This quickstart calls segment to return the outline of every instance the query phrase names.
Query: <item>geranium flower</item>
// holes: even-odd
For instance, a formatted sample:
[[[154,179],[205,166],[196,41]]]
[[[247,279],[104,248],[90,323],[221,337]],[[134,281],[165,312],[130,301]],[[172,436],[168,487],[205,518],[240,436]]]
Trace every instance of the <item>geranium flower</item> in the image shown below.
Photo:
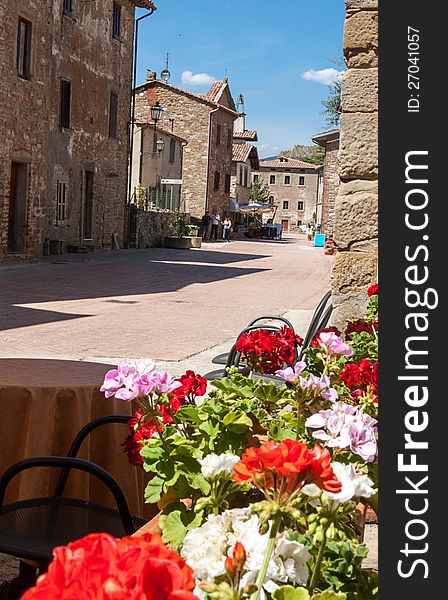
[[[258,516],[251,513],[250,508],[225,510],[221,515],[209,515],[204,524],[187,532],[180,554],[194,570],[197,583],[196,593],[201,600],[207,596],[200,588],[200,583],[219,581],[226,572],[226,562],[228,558],[235,560],[235,549],[239,547],[240,566],[242,563],[242,576],[240,580],[240,591],[249,583],[254,583],[261,568],[269,538],[270,525],[267,533],[260,533],[260,521]],[[277,535],[274,550],[260,594],[260,599],[266,600],[266,591],[270,593],[282,585],[288,583],[295,585],[306,585],[309,574],[307,565],[310,555],[302,543],[287,540],[286,532]]]
[[[341,336],[341,332],[338,328],[334,326],[329,326],[331,327],[322,328],[317,331],[311,343],[311,346],[315,348],[320,346],[319,345],[319,337],[321,333],[330,333],[330,332],[334,333],[338,336],[340,337]]]
[[[168,394],[181,387],[182,383],[179,381],[173,380],[171,376],[166,372],[155,372],[153,375],[153,386],[152,391],[159,395]]]
[[[331,457],[329,451],[317,445],[312,449],[308,449],[307,445],[297,440],[286,439],[279,443],[272,441],[265,442],[258,448],[251,447],[244,452],[240,461],[234,466],[235,476],[235,481],[244,482],[248,481],[255,487],[262,490],[268,500],[274,500],[279,504],[286,506],[300,493],[302,487],[307,483],[314,483],[319,487],[326,490],[335,492],[340,491],[341,485],[330,467]]]
[[[293,383],[297,381],[299,376],[302,371],[306,369],[306,362],[302,361],[297,361],[293,368],[288,366],[286,369],[276,371],[275,374],[286,381]]]
[[[305,394],[314,398],[321,396],[333,402],[338,399],[338,392],[333,388],[329,388],[330,384],[330,379],[325,374],[318,377],[312,374],[311,374],[306,378],[300,377],[300,387]]]
[[[322,410],[308,418],[305,423],[307,428],[318,429],[313,434],[314,438],[320,441],[326,442],[328,446],[341,449],[348,448],[354,453],[359,455],[367,462],[373,462],[377,453],[376,426],[377,421],[366,414],[360,409],[346,403],[335,402],[330,410]]]
[[[181,386],[174,390],[172,394],[179,398],[183,399],[187,398],[193,402],[196,397],[205,395],[207,390],[207,380],[199,374],[195,374],[193,370],[187,370],[186,373],[176,380],[181,383]]]
[[[234,475],[234,465],[240,461],[239,457],[229,453],[224,453],[219,455],[214,454],[210,454],[203,458],[198,460],[201,466],[201,471],[205,479],[211,480],[222,477],[225,478],[232,478]]]
[[[369,287],[367,292],[369,297],[373,296],[378,294],[378,283],[375,283]]]
[[[341,371],[340,374],[341,381],[351,390],[356,390],[363,389],[374,394],[376,394],[378,390],[378,364],[370,362],[364,358],[357,363],[347,363]]]
[[[296,348],[303,343],[302,338],[294,333],[292,329],[285,326],[280,331],[274,332],[270,332],[264,329],[253,330],[242,335],[238,340],[236,346],[236,350],[241,353],[242,357],[247,363],[253,371],[269,374],[273,374],[278,370],[283,368],[285,364],[289,365],[293,364],[296,358]]]
[[[372,334],[374,330],[378,330],[378,321],[368,322],[363,319],[357,319],[359,320],[349,322],[345,330],[345,337],[353,333],[359,333],[366,332]]]
[[[349,357],[353,355],[354,353],[353,349],[349,346],[338,336],[332,332],[323,332],[317,337],[320,347],[324,349],[324,350],[327,355],[339,355]]]
[[[139,537],[125,537],[119,540],[105,533],[89,535],[64,547],[55,548],[53,552],[53,560],[46,573],[39,577],[35,586],[29,589],[22,598],[26,600],[59,600],[63,598],[83,600],[126,600],[199,600],[193,593],[195,582],[192,570],[176,552],[163,544],[160,536],[149,534]]]
[[[374,483],[367,475],[357,473],[355,467],[352,463],[348,464],[343,464],[339,462],[332,462],[331,465],[338,478],[342,485],[341,491],[337,493],[327,492],[323,492],[314,484],[309,484],[303,487],[302,492],[312,498],[318,497],[322,494],[328,499],[333,501],[335,506],[341,503],[347,502],[353,499],[362,497],[369,498],[375,494]]]

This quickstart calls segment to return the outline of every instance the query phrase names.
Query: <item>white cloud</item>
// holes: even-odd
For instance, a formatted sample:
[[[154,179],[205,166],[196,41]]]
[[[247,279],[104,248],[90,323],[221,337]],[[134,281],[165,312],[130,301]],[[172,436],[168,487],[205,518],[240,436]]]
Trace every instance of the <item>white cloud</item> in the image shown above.
[[[205,73],[201,73],[193,74],[192,71],[187,70],[182,72],[181,79],[183,84],[198,86],[209,85],[213,84],[216,80],[214,77]]]
[[[304,80],[312,81],[320,84],[329,85],[337,81],[341,78],[344,71],[339,71],[334,68],[325,68],[327,69],[316,70],[312,69],[302,73],[301,76]]]

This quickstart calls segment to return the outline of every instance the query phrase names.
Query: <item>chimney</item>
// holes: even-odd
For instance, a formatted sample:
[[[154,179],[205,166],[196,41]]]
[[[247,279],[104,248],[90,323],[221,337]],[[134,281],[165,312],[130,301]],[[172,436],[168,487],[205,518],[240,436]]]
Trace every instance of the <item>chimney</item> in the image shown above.
[[[149,81],[155,81],[157,78],[157,73],[149,69],[147,71],[146,80]]]

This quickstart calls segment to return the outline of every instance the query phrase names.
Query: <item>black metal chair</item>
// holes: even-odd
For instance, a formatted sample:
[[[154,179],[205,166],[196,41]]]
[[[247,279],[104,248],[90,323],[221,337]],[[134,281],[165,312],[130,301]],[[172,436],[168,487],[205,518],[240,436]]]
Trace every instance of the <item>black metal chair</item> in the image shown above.
[[[304,350],[309,347],[314,337],[319,330],[326,326],[333,310],[331,303],[328,307],[327,305],[331,297],[331,291],[328,291],[320,301],[315,310],[307,330],[299,355],[299,360],[302,358]]]
[[[80,431],[74,440],[67,456],[61,457],[56,456],[36,457],[23,460],[10,467],[0,478],[0,552],[22,559],[37,562],[40,570],[45,569],[52,558],[52,551],[54,547],[66,544],[93,532],[105,532],[117,537],[134,534],[147,520],[131,515],[126,499],[117,481],[103,468],[93,463],[76,457],[77,452],[86,436],[100,426],[111,423],[127,423],[131,416],[119,415],[111,415],[91,421]],[[4,499],[7,488],[12,479],[23,471],[38,467],[62,468],[53,496],[23,500],[4,505]],[[100,480],[112,494],[117,508],[113,508],[77,498],[63,497],[66,483],[72,469],[84,471]]]

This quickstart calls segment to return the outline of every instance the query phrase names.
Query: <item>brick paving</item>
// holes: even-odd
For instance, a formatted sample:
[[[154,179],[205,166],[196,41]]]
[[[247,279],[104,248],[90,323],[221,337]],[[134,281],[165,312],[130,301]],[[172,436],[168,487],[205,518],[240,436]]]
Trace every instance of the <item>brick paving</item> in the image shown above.
[[[196,250],[149,249],[100,252],[86,255],[69,254],[49,257],[35,264],[0,267],[0,357],[22,357],[75,359],[110,363],[125,357],[149,356],[159,361],[175,365],[232,339],[254,316],[267,313],[280,315],[292,310],[312,310],[329,286],[331,258],[324,255],[321,248],[314,248],[303,236],[291,237],[281,242],[243,240],[230,243],[209,243]]]

